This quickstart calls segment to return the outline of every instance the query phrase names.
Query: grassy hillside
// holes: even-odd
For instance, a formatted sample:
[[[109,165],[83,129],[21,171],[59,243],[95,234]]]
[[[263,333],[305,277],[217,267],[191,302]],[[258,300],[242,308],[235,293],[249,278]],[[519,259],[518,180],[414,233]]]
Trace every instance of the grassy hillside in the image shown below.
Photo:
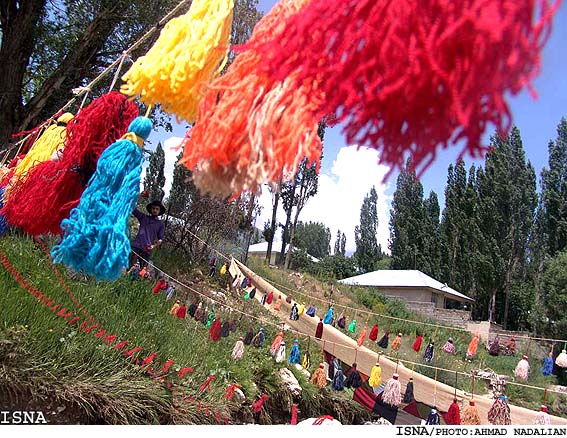
[[[369,329],[375,324],[379,325],[378,340],[387,329],[390,333],[388,349],[382,349],[367,338],[364,344],[369,348],[405,362],[410,369],[413,365],[415,371],[433,378],[435,374],[435,369],[424,366],[422,356],[429,339],[435,340],[435,357],[432,365],[451,371],[438,370],[437,380],[455,386],[455,371],[471,374],[474,370],[481,370],[511,377],[505,391],[510,403],[538,411],[543,399],[543,391],[514,384],[514,370],[524,351],[519,352],[514,356],[489,356],[486,346],[479,343],[476,357],[471,361],[465,360],[465,354],[472,337],[470,333],[461,330],[439,327],[436,321],[407,309],[403,301],[387,299],[371,288],[346,286],[338,283],[324,282],[304,273],[300,276],[283,270],[270,268],[257,259],[251,259],[248,263],[253,270],[287,293],[291,293],[295,299],[308,305],[312,304],[317,307],[319,316],[327,312],[330,292],[333,288],[334,311],[338,314],[344,311],[347,318],[347,327],[352,318],[357,320],[356,332],[352,334],[345,330],[352,338],[357,339],[365,324]],[[531,368],[529,382],[516,382],[542,388],[550,388],[558,384],[556,376],[543,376],[540,371],[544,356],[549,351],[533,342],[529,349],[530,364]],[[550,414],[567,417],[567,395],[559,395],[548,391],[546,397]],[[475,380],[475,393],[491,393],[489,381]],[[447,355],[441,349],[449,337],[453,338],[456,349],[456,355]],[[457,381],[457,387],[470,392],[472,379],[459,375]],[[398,331],[403,334],[402,343],[399,352],[393,352],[390,347]],[[423,334],[423,341],[420,352],[416,353],[412,347],[418,333]],[[383,317],[369,313],[389,316]],[[406,363],[414,361],[417,365]]]
[[[300,399],[284,389],[276,371],[286,364],[276,364],[268,350],[277,328],[259,306],[248,305],[247,312],[263,320],[241,318],[215,305],[215,311],[223,320],[237,318],[237,331],[215,343],[209,339],[209,329],[189,316],[184,321],[167,314],[173,301],[166,301],[163,294],[152,294],[153,281],[132,281],[126,277],[114,282],[100,282],[80,276],[72,281],[63,266],[57,265],[64,281],[59,280],[43,250],[30,239],[11,235],[0,239],[0,248],[26,281],[66,308],[79,312],[65,289],[66,283],[78,300],[108,333],[118,335],[116,342],[128,340],[127,348],[142,347],[137,357],[142,360],[152,353],[157,354],[153,367],[159,371],[168,358],[175,361],[165,376],[179,389],[176,393],[164,383],[151,377],[119,351],[80,329],[80,321],[72,326],[40,303],[14,280],[12,275],[0,266],[0,282],[2,289],[0,296],[0,404],[2,409],[41,409],[50,423],[115,424],[215,424],[220,422],[212,414],[204,416],[204,406],[235,423],[284,424],[289,423],[292,402],[298,405],[300,418],[329,414],[347,423],[358,424],[369,415],[344,394],[325,389],[321,391],[309,383],[301,372],[290,367],[304,389]],[[243,360],[236,362],[229,356],[239,335],[243,337],[251,324],[258,329],[261,323],[266,329],[265,348],[246,347]],[[178,289],[178,294],[189,302],[202,298],[196,291],[210,295],[213,290],[219,290],[219,284],[203,280],[192,284],[192,290]],[[224,397],[226,388],[233,383],[240,385],[246,397],[246,402],[229,401]],[[252,405],[264,392],[270,396],[259,415],[253,413]],[[210,392],[198,390],[209,375],[215,375]],[[195,371],[182,380],[176,374],[183,367],[193,367]],[[179,394],[181,390],[194,398],[191,402],[184,401]],[[187,278],[201,278],[198,272],[186,273]],[[243,306],[242,299],[233,300],[233,306]],[[317,352],[313,351],[313,363],[318,364]],[[286,340],[290,346],[293,340],[290,333]]]

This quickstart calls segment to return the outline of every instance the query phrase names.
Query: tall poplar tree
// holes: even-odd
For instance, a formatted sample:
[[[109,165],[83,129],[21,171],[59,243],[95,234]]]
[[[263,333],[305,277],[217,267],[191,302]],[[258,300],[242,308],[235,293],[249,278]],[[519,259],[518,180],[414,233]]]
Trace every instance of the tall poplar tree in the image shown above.
[[[363,272],[369,272],[375,269],[376,264],[382,257],[382,252],[377,240],[378,219],[377,206],[378,197],[374,185],[365,197],[360,212],[360,225],[355,227],[355,239],[356,249],[354,256],[358,266]]]
[[[143,185],[144,183],[144,189],[149,195],[150,200],[163,200],[165,193],[164,191],[165,179],[164,169],[165,165],[165,154],[161,142],[159,142],[155,151],[150,154],[149,163],[145,175]]]

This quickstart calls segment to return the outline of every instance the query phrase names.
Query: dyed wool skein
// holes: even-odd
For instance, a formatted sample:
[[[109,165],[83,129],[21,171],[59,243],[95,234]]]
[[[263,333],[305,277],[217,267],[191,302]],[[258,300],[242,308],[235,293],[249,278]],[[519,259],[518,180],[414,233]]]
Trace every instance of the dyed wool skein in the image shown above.
[[[385,386],[382,394],[382,398],[383,402],[392,406],[399,407],[402,401],[401,392],[401,385],[399,381],[399,375],[395,372],[392,377],[388,381]]]
[[[101,154],[96,170],[80,200],[78,207],[72,210],[70,218],[63,220],[61,227],[65,231],[61,243],[52,248],[51,254],[55,263],[63,263],[77,271],[82,271],[99,279],[115,280],[120,277],[123,268],[127,266],[131,249],[127,231],[127,222],[138,198],[143,159],[142,151],[143,143],[150,135],[152,128],[152,121],[145,117],[137,117],[131,124],[125,137],[111,145]]]

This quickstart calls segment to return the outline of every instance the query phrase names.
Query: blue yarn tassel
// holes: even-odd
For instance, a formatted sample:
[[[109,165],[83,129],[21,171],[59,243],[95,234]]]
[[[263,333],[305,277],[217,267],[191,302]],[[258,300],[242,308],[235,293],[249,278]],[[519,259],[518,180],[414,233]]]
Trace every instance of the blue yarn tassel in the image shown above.
[[[99,158],[96,171],[82,195],[78,206],[72,210],[68,219],[64,219],[61,224],[64,235],[61,243],[53,247],[51,253],[54,262],[63,263],[77,271],[92,275],[99,279],[113,280],[120,277],[123,268],[127,267],[131,249],[127,231],[127,221],[134,208],[138,197],[143,160],[142,152],[137,144],[128,139],[121,139],[108,147]],[[150,135],[152,128],[152,120],[140,116],[133,120],[128,130],[144,140]]]
[[[9,228],[8,224],[4,215],[0,214],[0,236],[1,236],[8,232]],[[5,190],[5,187],[1,187],[3,188],[0,188],[0,210],[3,208],[4,204],[3,198]]]
[[[300,352],[298,343],[295,341],[293,346],[290,352],[289,359],[288,359],[290,364],[295,364],[299,363],[300,359]]]
[[[433,407],[426,420],[426,425],[440,425],[440,417],[436,408],[434,407]]]
[[[324,324],[330,324],[332,319],[333,313],[333,307],[331,306],[328,310],[323,320]]]
[[[340,391],[344,390],[344,376],[343,372],[341,368],[340,368],[335,371],[335,375],[333,379],[332,386],[334,390]]]
[[[546,376],[550,376],[552,374],[554,365],[553,360],[553,358],[548,356],[549,357],[545,357],[541,371],[542,375]]]

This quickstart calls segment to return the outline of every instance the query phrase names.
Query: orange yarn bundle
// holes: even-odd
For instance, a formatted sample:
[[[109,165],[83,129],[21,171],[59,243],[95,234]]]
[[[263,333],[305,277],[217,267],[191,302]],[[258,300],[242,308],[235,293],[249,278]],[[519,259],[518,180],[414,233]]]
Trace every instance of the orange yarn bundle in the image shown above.
[[[182,143],[184,153],[180,162],[192,171],[195,184],[202,192],[222,196],[237,195],[243,191],[258,191],[262,184],[293,177],[301,160],[306,157],[310,163],[318,162],[321,155],[321,141],[317,134],[317,119],[314,114],[320,95],[313,80],[297,84],[296,75],[292,73],[282,81],[274,81],[260,68],[263,61],[262,54],[254,50],[248,50],[238,55],[225,74],[211,82],[200,105],[198,117],[195,124]],[[298,11],[306,4],[308,0],[282,0],[254,27],[250,42],[261,44],[283,35],[286,29],[282,24],[287,17]]]

